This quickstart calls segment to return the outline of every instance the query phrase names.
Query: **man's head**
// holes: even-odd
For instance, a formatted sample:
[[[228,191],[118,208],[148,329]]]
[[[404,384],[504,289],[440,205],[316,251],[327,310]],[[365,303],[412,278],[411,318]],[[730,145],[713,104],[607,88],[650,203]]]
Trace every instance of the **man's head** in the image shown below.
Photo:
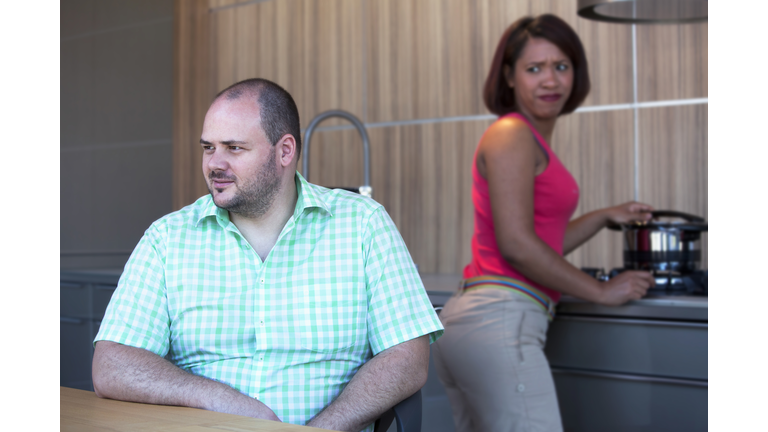
[[[217,95],[206,115],[200,142],[203,148],[203,170],[209,191],[216,205],[231,212],[248,217],[260,217],[266,213],[282,190],[292,185],[300,148],[300,127],[298,113],[294,101],[286,91],[272,82],[262,79],[250,79],[232,85]]]
[[[269,140],[274,145],[286,134],[292,135],[296,143],[296,158],[297,162],[301,151],[301,142],[300,121],[297,107],[291,95],[284,89],[275,83],[261,78],[252,78],[234,84],[223,90],[215,97],[214,102],[219,99],[235,100],[245,96],[256,100],[261,108],[260,115],[261,125]]]

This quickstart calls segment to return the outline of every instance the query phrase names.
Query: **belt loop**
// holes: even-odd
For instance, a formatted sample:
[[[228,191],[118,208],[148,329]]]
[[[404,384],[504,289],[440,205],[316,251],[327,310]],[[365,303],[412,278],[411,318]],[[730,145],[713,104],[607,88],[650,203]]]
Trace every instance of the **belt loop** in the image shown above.
[[[548,311],[549,321],[553,321],[555,317],[555,311],[556,303],[551,300],[549,300],[548,305]]]

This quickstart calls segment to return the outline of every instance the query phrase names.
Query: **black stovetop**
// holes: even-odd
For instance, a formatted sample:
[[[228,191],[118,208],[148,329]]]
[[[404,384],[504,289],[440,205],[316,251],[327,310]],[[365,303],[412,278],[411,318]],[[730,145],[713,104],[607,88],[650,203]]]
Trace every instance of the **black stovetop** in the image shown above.
[[[708,296],[708,270],[697,270],[684,274],[669,272],[654,272],[656,286],[648,290],[648,295],[683,295]],[[600,280],[608,280],[622,272],[628,270],[623,268],[616,268],[607,273],[603,269],[597,268],[582,268],[581,270]]]

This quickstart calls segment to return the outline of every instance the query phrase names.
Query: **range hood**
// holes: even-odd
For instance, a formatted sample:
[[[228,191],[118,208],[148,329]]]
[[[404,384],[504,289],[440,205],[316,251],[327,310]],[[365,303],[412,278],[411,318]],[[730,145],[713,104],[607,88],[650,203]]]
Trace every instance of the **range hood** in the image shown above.
[[[706,22],[708,17],[708,0],[578,0],[578,15],[584,18],[606,22],[636,24],[682,23]]]

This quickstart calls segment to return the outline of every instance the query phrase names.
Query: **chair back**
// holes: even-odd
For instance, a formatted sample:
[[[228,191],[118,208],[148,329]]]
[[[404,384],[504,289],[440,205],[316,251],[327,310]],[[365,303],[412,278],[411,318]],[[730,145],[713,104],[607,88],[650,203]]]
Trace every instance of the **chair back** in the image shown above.
[[[422,423],[422,399],[421,390],[418,391],[382,414],[380,418],[376,420],[374,427],[374,432],[386,432],[394,419],[397,426],[397,432],[420,432]]]

